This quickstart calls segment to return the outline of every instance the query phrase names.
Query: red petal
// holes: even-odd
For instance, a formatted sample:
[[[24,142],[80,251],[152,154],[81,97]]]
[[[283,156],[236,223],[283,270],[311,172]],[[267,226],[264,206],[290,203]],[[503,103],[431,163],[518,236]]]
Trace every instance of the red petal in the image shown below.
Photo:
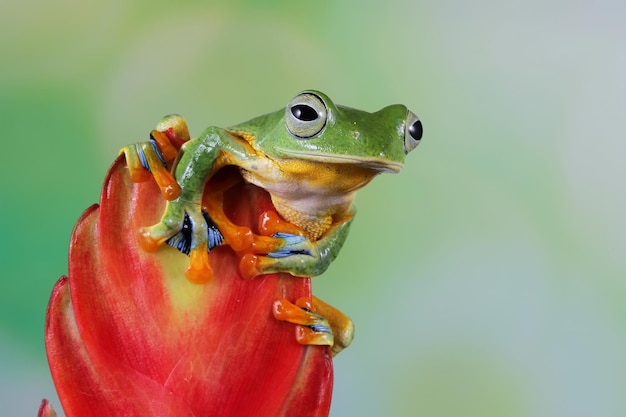
[[[49,305],[46,339],[52,374],[67,417],[90,416],[271,416],[327,416],[332,388],[332,365],[327,347],[298,345],[294,325],[275,320],[271,312],[273,302],[279,298],[296,299],[303,296],[310,297],[310,280],[276,273],[247,281],[238,275],[238,257],[227,247],[216,248],[210,255],[215,277],[206,284],[192,284],[183,276],[189,259],[171,247],[164,247],[153,253],[145,253],[137,246],[138,228],[156,223],[164,207],[163,199],[153,182],[132,184],[122,159],[113,165],[105,183],[99,208],[93,205],[80,219],[72,236],[69,261],[69,279],[63,277],[56,285]],[[242,188],[230,214],[238,224],[253,226],[259,214],[271,207],[267,194],[257,188],[247,186]]]
[[[38,413],[38,417],[57,417],[57,415],[48,401],[44,399],[41,404]]]

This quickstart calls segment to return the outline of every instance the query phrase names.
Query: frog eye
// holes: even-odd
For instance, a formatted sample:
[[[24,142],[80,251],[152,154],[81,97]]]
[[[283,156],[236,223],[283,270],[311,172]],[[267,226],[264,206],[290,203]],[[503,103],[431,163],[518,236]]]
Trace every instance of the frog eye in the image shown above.
[[[420,142],[422,137],[423,131],[422,123],[416,115],[410,111],[408,111],[405,125],[404,150],[406,155],[415,148]]]
[[[287,105],[285,115],[285,121],[286,127],[290,134],[299,139],[306,139],[311,138],[319,134],[323,129],[327,120],[327,109],[325,104],[320,97],[312,93],[302,93],[297,96]]]

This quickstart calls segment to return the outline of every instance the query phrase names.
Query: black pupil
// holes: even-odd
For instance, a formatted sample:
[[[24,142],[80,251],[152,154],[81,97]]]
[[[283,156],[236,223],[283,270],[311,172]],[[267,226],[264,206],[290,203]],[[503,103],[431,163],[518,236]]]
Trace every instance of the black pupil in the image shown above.
[[[421,121],[417,120],[409,127],[409,133],[413,139],[418,140],[420,140],[422,136],[423,132]]]
[[[302,121],[312,121],[318,118],[319,116],[317,111],[311,107],[307,105],[303,104],[299,104],[292,107],[291,110],[292,114],[298,119]]]

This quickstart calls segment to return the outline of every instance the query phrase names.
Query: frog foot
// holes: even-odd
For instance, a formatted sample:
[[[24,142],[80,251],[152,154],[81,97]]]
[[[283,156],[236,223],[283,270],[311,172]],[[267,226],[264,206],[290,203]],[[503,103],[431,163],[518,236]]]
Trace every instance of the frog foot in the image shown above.
[[[169,201],[176,199],[181,193],[180,187],[170,170],[181,146],[189,139],[189,134],[185,120],[179,115],[170,115],[162,119],[157,126],[157,129],[151,131],[149,140],[124,147],[119,153],[125,156],[131,179],[135,183],[146,181],[153,177],[163,196]]]
[[[237,252],[241,256],[240,271],[244,278],[249,279],[268,273],[277,272],[285,272],[300,276],[309,276],[309,267],[304,271],[295,267],[296,264],[309,265],[314,262],[318,248],[305,236],[303,231],[297,226],[285,221],[274,211],[265,211],[259,217],[258,225],[259,235],[252,235],[252,244]],[[300,258],[291,258],[294,256],[300,256]]]
[[[206,212],[201,211],[196,205],[190,204],[186,205],[177,200],[168,203],[165,214],[160,222],[153,226],[139,229],[138,240],[140,247],[146,251],[152,252],[165,243],[188,255],[190,260],[185,275],[190,281],[198,283],[208,282],[214,274],[209,263],[208,253],[214,248],[221,245],[224,241],[224,237],[216,225]]]
[[[270,236],[257,236],[252,246],[248,251],[241,253],[240,272],[244,278],[250,279],[260,275],[279,272],[285,272],[297,276],[309,276],[316,275],[315,270],[316,259],[318,259],[316,246],[303,235],[278,232]]]
[[[312,256],[316,248],[304,235],[279,232],[274,233],[270,236],[256,235],[249,228],[233,225],[229,223],[224,224],[216,220],[220,231],[223,235],[223,242],[231,247],[240,257],[239,271],[244,279],[251,279],[259,275],[276,272],[288,272],[294,275],[301,271],[293,266],[302,260],[291,259],[297,254],[314,260]],[[308,276],[304,273],[297,276]]]
[[[285,299],[280,299],[274,302],[273,307],[273,314],[276,319],[298,325],[296,328],[296,339],[298,343],[305,345],[323,345],[332,347],[334,344],[334,337],[328,320],[321,315],[313,311],[312,303],[305,298],[299,298],[295,304]]]

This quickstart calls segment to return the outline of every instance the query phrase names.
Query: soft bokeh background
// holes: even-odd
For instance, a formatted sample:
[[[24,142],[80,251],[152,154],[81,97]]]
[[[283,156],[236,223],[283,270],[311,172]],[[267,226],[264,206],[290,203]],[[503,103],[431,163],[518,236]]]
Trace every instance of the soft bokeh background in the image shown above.
[[[60,411],[48,372],[42,336],[46,300],[55,280],[65,272],[69,233],[81,212],[97,200],[106,169],[122,145],[142,140],[163,114],[183,113],[195,135],[208,125],[229,125],[284,106],[294,94],[305,88],[320,88],[338,102],[371,111],[399,101],[413,109],[424,121],[425,138],[400,175],[380,177],[358,196],[359,214],[346,247],[329,272],[314,281],[317,294],[352,315],[358,331],[353,346],[336,359],[336,388],[331,416],[626,416],[626,162],[626,25],[626,3],[615,0],[440,1],[388,0],[377,2],[343,1],[151,1],[5,0],[0,6],[0,185],[0,277],[0,403],[5,416],[35,416],[41,397],[49,397]]]

